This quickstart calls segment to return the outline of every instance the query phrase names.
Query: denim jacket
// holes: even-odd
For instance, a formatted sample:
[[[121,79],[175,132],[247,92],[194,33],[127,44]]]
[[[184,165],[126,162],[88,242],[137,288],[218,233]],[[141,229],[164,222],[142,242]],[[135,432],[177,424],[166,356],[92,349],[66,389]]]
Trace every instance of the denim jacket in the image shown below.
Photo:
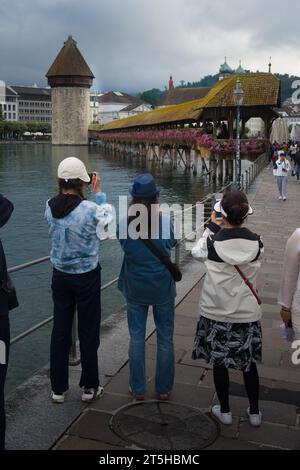
[[[126,239],[119,239],[119,229],[118,234],[119,241],[124,252],[124,258],[119,278],[118,287],[128,302],[144,305],[163,305],[176,297],[176,289],[175,282],[167,268],[149,249],[140,239],[134,240],[129,237]],[[167,256],[170,256],[171,250],[177,243],[174,234],[173,226],[171,223],[170,232],[168,238],[162,235],[162,231],[161,226],[159,238],[150,240]]]

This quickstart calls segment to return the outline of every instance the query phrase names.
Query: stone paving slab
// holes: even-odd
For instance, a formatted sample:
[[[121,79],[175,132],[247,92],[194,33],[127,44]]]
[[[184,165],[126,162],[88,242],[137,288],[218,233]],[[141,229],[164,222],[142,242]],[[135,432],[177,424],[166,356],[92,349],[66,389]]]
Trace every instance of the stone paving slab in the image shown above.
[[[299,450],[300,448],[300,428],[294,428],[281,425],[270,424],[264,422],[261,427],[256,429],[252,427],[246,421],[240,424],[239,437],[240,440],[272,446],[284,449]]]
[[[77,422],[72,425],[68,432],[69,436],[78,436],[79,438],[88,439],[105,443],[112,446],[121,447],[128,447],[128,443],[124,441],[114,433],[110,430],[110,421],[113,415],[106,412],[98,411],[93,409],[89,409],[83,413],[77,421]]]
[[[54,447],[54,450],[60,450],[77,451],[78,449],[87,451],[91,450],[92,451],[102,451],[100,450],[110,451],[115,450],[124,451],[125,447],[111,445],[106,442],[101,442],[96,440],[86,439],[81,437],[73,436],[67,436],[62,439],[58,445]]]

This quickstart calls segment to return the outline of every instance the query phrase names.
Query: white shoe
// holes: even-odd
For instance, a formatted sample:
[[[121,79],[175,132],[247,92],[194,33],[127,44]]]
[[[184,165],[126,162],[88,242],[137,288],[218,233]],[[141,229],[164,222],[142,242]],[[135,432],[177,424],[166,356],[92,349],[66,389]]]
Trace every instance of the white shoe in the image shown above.
[[[286,201],[288,199],[285,197],[283,197],[283,201]]]
[[[212,407],[211,412],[222,424],[227,425],[231,425],[233,421],[232,418],[232,414],[231,412],[225,413],[223,413],[222,414],[220,405],[216,405]]]
[[[100,397],[104,394],[104,388],[101,386],[100,385],[97,389],[91,388],[84,388],[84,390],[82,396],[82,401],[88,403],[92,402],[93,401]]]
[[[280,197],[277,199],[282,200],[283,199],[282,196],[278,196]]]
[[[260,411],[259,414],[250,414],[250,408],[248,408],[247,411],[247,415],[251,426],[256,427],[260,427],[262,422],[262,414]]]
[[[60,404],[64,403],[64,394],[57,394],[52,391],[51,395],[51,399],[53,403]]]

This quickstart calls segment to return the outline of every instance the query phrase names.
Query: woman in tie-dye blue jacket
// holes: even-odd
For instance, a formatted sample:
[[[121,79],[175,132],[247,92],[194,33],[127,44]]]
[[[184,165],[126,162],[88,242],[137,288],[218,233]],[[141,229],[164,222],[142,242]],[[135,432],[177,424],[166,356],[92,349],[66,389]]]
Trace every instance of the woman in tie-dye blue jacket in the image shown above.
[[[45,215],[49,226],[49,230],[52,241],[51,256],[51,261],[53,265],[52,292],[54,307],[54,320],[51,341],[50,366],[50,376],[52,388],[52,401],[56,403],[64,403],[65,393],[69,388],[68,377],[68,362],[71,343],[73,318],[76,310],[78,315],[78,334],[79,338],[82,370],[79,386],[84,388],[81,401],[90,402],[102,394],[103,390],[99,383],[98,359],[97,355],[100,339],[101,305],[100,301],[101,291],[101,270],[99,262],[99,237],[101,232],[113,219],[113,208],[106,201],[106,195],[101,192],[99,175],[94,174],[92,180],[83,163],[76,158],[71,157],[62,161],[58,168],[59,194],[47,202]],[[96,202],[87,201],[83,194],[90,182],[95,195]]]
[[[76,195],[59,195],[47,202],[45,214],[48,224],[52,243],[50,256],[51,262],[56,269],[63,272],[71,274],[79,274],[91,271],[99,264],[99,242],[98,233],[113,220],[112,209],[110,205],[106,203],[106,194],[102,192],[98,192],[95,196],[95,202],[84,200]]]

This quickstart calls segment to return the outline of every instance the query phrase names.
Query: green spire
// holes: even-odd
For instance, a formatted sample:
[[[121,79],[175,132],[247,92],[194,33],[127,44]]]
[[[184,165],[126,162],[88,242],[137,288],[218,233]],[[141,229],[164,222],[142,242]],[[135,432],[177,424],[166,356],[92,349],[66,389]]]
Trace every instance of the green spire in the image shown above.
[[[236,74],[245,74],[245,70],[244,69],[241,65],[241,59],[239,62],[239,66],[236,70]]]
[[[224,64],[221,65],[219,71],[220,73],[225,74],[223,73],[230,74],[234,74],[234,70],[228,65],[227,61],[227,57],[225,55],[225,60]]]

